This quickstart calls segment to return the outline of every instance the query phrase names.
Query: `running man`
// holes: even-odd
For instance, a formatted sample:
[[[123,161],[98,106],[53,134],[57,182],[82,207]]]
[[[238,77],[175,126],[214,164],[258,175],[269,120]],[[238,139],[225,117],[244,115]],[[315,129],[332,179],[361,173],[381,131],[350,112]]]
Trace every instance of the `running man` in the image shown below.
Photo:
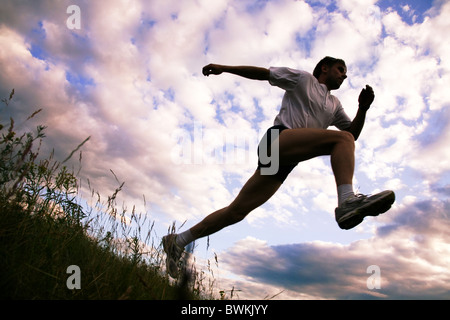
[[[210,64],[202,68],[205,76],[229,73],[250,79],[268,81],[272,85],[285,90],[280,110],[274,121],[274,126],[267,131],[258,148],[258,166],[256,170],[230,205],[212,213],[190,229],[178,234],[170,234],[162,238],[163,247],[167,255],[166,264],[169,274],[176,279],[179,272],[179,262],[186,245],[198,239],[212,234],[245,218],[251,211],[265,203],[279,188],[296,165],[300,162],[319,156],[330,155],[331,165],[337,188],[338,206],[335,210],[335,216],[338,226],[343,229],[351,229],[361,223],[366,216],[376,216],[389,210],[396,199],[393,191],[386,191],[370,196],[354,193],[352,183],[355,164],[355,143],[363,128],[367,112],[375,97],[373,89],[368,85],[362,90],[358,98],[359,108],[353,121],[347,116],[340,102],[330,91],[339,89],[346,77],[347,68],[343,60],[330,57],[326,57],[317,64],[312,75],[308,72],[282,67],[263,68],[250,66],[230,66]],[[336,126],[340,131],[326,129],[330,126]],[[276,171],[269,170],[275,166]]]

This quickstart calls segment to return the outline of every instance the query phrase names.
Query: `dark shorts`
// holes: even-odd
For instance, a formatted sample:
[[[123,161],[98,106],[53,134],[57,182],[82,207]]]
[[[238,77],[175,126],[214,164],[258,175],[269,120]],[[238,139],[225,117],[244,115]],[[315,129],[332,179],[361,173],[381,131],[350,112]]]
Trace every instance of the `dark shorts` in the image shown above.
[[[274,165],[271,161],[266,164],[262,163],[268,161],[261,161],[260,154],[260,149],[263,143],[266,142],[266,147],[267,155],[270,157],[272,153],[271,149],[273,141],[277,138],[282,131],[288,129],[285,125],[276,125],[271,127],[267,130],[258,147],[258,169],[264,168],[268,168]],[[276,178],[283,183],[291,171],[296,167],[298,163],[294,164],[286,165],[278,165],[278,170],[274,173],[269,174],[272,175]],[[277,131],[278,129],[278,135],[272,133]],[[264,173],[261,171],[262,175]]]

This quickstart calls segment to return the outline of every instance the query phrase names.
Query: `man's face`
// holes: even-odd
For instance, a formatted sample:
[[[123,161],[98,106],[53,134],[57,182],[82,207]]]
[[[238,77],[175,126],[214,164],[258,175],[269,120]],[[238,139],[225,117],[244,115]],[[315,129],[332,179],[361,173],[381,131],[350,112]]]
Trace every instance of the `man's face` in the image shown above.
[[[346,73],[347,69],[345,65],[341,63],[337,63],[332,66],[333,67],[324,66],[322,70],[322,71],[326,76],[325,83],[329,90],[334,90],[339,89],[343,82],[347,77]]]

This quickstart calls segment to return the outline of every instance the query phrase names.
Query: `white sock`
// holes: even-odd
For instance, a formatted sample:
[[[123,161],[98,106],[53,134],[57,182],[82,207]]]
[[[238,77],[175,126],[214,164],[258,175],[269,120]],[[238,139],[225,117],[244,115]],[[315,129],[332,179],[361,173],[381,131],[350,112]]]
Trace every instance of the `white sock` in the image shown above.
[[[184,248],[185,247],[190,243],[195,240],[190,231],[191,230],[187,230],[187,231],[177,234],[176,241],[176,242],[179,246]]]
[[[350,184],[344,184],[337,187],[338,195],[338,206],[342,206],[340,205],[348,198],[353,195],[354,195],[353,188],[354,187]]]

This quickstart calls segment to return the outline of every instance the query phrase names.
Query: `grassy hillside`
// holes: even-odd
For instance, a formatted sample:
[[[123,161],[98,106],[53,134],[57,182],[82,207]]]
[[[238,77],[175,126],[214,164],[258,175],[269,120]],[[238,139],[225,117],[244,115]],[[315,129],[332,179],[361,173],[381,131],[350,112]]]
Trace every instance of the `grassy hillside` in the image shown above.
[[[145,238],[138,233],[145,222],[141,215],[116,209],[114,200],[122,185],[104,203],[98,198],[92,207],[80,206],[79,180],[74,172],[70,171],[63,163],[53,160],[52,154],[43,160],[37,160],[41,140],[45,138],[45,127],[39,125],[35,132],[19,134],[15,131],[14,120],[0,119],[0,299],[194,299],[205,298],[202,284],[192,276],[189,281],[184,279],[181,284],[170,280],[164,271],[162,261],[163,255],[159,240],[152,239],[152,224],[147,223]],[[11,107],[10,102],[14,94],[14,90],[8,99],[2,99],[3,105],[0,109]],[[135,224],[125,222],[125,214]],[[32,119],[39,111],[30,116],[28,120]],[[92,191],[92,196],[99,194]]]
[[[0,267],[2,271],[0,279],[1,299],[161,299],[196,298],[194,296],[169,283],[168,279],[158,272],[158,268],[127,256],[119,256],[106,246],[99,245],[99,241],[88,236],[82,226],[31,215],[18,206],[2,203],[0,209],[2,219],[0,219]],[[74,271],[67,273],[67,267],[75,265],[80,268],[80,289],[69,289],[66,282],[75,283],[69,280]]]

